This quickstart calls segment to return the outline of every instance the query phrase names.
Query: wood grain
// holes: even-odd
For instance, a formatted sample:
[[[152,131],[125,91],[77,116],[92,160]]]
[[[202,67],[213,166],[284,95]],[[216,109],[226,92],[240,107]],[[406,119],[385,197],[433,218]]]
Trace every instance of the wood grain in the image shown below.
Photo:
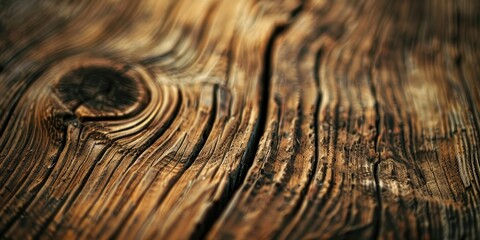
[[[127,1],[106,0],[98,1],[0,1],[0,239],[232,239],[478,239],[480,235],[480,45],[480,2],[467,0],[450,1],[326,0],[159,1],[155,0]]]

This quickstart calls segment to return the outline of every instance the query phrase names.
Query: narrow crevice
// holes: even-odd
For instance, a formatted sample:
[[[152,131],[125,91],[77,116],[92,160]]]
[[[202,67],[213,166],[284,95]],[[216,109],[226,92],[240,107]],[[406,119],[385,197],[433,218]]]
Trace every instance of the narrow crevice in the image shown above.
[[[375,116],[375,130],[374,143],[375,153],[377,154],[375,162],[373,164],[373,174],[375,185],[375,196],[377,204],[375,207],[374,213],[373,228],[373,232],[372,239],[379,239],[382,226],[382,210],[383,206],[382,203],[380,183],[379,172],[379,167],[381,160],[381,154],[379,151],[379,142],[381,134],[380,131],[380,111],[378,102],[378,98],[376,88],[373,82],[373,75],[370,70],[368,74],[369,83],[371,92],[375,102],[374,104]],[[374,62],[371,66],[375,66]]]
[[[182,170],[182,173],[188,169],[193,163],[200,153],[202,149],[205,145],[212,131],[212,129],[215,123],[217,115],[217,110],[218,106],[217,106],[219,94],[218,93],[218,85],[216,84],[214,85],[213,94],[212,111],[210,114],[205,127],[201,135],[201,138],[194,147],[192,155],[189,157],[184,166]]]
[[[164,192],[158,199],[158,201],[151,211],[151,214],[155,213],[155,210],[158,209],[169,194],[175,185],[183,174],[193,163],[198,156],[205,145],[212,131],[213,126],[216,120],[217,111],[218,93],[218,85],[215,84],[212,94],[213,94],[212,112],[210,113],[205,127],[203,131],[199,140],[194,147],[191,154],[186,161],[185,164],[175,177],[170,180]],[[114,233],[107,239],[117,239],[122,232],[123,228],[117,227]],[[118,226],[124,226],[129,219],[129,217],[125,217]],[[136,210],[137,206],[133,207],[135,208],[130,209],[126,216],[132,216],[132,213]],[[146,194],[146,190],[140,197],[138,201],[140,202]],[[151,186],[150,185],[147,189]]]
[[[375,154],[375,161],[373,164],[373,175],[375,186],[375,200],[377,204],[375,205],[372,223],[373,230],[372,239],[379,239],[381,234],[382,225],[383,207],[381,190],[380,183],[380,173],[381,153],[380,144],[382,119],[379,104],[379,98],[373,77],[373,72],[375,68],[379,68],[381,63],[381,54],[385,45],[381,40],[378,49],[373,48],[369,51],[368,56],[372,61],[367,72],[367,81],[370,88],[371,95],[373,96],[374,101],[375,123],[374,128],[375,132],[373,137]],[[388,16],[387,11],[383,11],[379,19],[383,19]],[[375,36],[381,36],[380,32],[383,28],[379,27],[375,31]],[[387,9],[392,6],[389,1],[385,7]]]
[[[374,213],[375,218],[373,226],[374,226],[373,237],[373,239],[379,239],[382,226],[381,227],[382,215],[382,209],[383,207],[381,197],[381,190],[380,185],[379,174],[380,154],[378,154],[378,158],[373,167],[373,172],[375,184],[375,191],[376,191],[375,195],[377,203],[376,207],[375,208],[375,215]]]
[[[135,153],[134,157],[128,165],[126,169],[130,170],[134,163],[138,161],[142,156],[154,143],[158,141],[168,128],[173,124],[175,117],[171,117],[160,129],[153,134],[153,136],[148,139],[142,146],[137,149],[135,149]],[[178,89],[178,93],[179,99],[175,106],[174,112],[171,116],[177,116],[180,111],[183,99],[180,89]],[[122,229],[118,229],[111,238],[113,238],[119,234]],[[126,216],[130,216],[135,209],[136,208],[132,208]],[[146,191],[141,194],[139,201],[146,195]],[[121,223],[122,226],[127,222],[128,218],[125,218]],[[148,190],[153,182],[152,182],[147,188]]]
[[[213,97],[212,110],[207,121],[205,128],[202,133],[200,139],[194,147],[191,154],[186,161],[186,162],[182,169],[176,177],[172,179],[170,183],[168,184],[167,189],[164,194],[160,199],[159,204],[156,206],[158,207],[166,196],[168,196],[169,192],[173,189],[173,187],[178,180],[183,174],[193,163],[198,156],[205,145],[212,131],[213,125],[215,124],[217,112],[218,85],[215,85],[213,91]]]
[[[250,137],[245,151],[240,162],[240,165],[236,172],[231,175],[230,174],[229,183],[219,201],[212,204],[213,205],[207,213],[203,221],[203,224],[199,224],[191,237],[193,239],[204,239],[214,225],[218,220],[228,205],[232,200],[234,195],[241,187],[245,183],[247,174],[252,166],[260,145],[261,138],[265,135],[267,122],[267,117],[269,110],[271,80],[273,73],[273,65],[272,61],[274,54],[275,41],[289,28],[302,10],[304,6],[304,1],[290,13],[290,20],[286,23],[275,27],[266,45],[263,57],[263,69],[260,80],[260,99],[258,103],[259,107],[259,115],[254,127],[253,133]]]
[[[271,80],[273,73],[273,67],[272,60],[274,56],[273,53],[275,41],[277,39],[281,36],[294,21],[298,15],[303,10],[304,2],[291,12],[291,17],[289,22],[276,27],[268,40],[264,54],[263,61],[264,65],[261,80],[261,88],[259,106],[259,116],[248,144],[247,149],[244,154],[241,161],[240,167],[233,181],[233,188],[230,192],[231,196],[237,191],[244,182],[247,174],[252,165],[254,159],[259,147],[261,138],[265,134],[267,122],[267,117],[269,110]]]
[[[266,130],[268,110],[269,111],[270,92],[272,72],[272,65],[273,51],[275,40],[285,31],[286,25],[281,25],[274,30],[267,44],[263,60],[264,64],[263,72],[261,77],[262,81],[259,105],[259,116],[257,120],[246,150],[241,160],[240,166],[234,179],[233,179],[233,188],[231,191],[232,196],[244,182],[247,174],[253,163],[255,156],[258,151],[260,145],[260,141]]]
[[[76,190],[70,198],[67,192],[65,197],[53,212],[51,216],[49,216],[43,225],[37,233],[33,239],[39,239],[43,236],[45,231],[58,213],[61,209],[65,208],[67,213],[78,197],[86,185],[99,161],[104,157],[108,149],[112,146],[112,142],[108,142],[102,149],[92,163],[92,165],[89,169]]]
[[[320,77],[319,75],[321,59],[324,53],[321,47],[316,54],[314,70],[314,76],[318,93],[315,105],[315,110],[313,118],[314,124],[313,122],[314,139],[315,149],[314,156],[314,160],[312,164],[312,172],[305,189],[304,198],[308,192],[308,188],[311,184],[313,180],[316,175],[319,159],[318,153],[319,143],[318,135],[319,127],[319,113],[322,102],[322,93],[320,83]]]
[[[154,133],[152,137],[148,139],[146,143],[139,148],[135,150],[134,159],[128,164],[127,169],[130,169],[132,166],[145,151],[150,147],[165,133],[166,129],[168,129],[174,121],[175,117],[171,117],[169,118],[168,118],[164,125],[161,126],[159,130]],[[182,95],[179,90],[178,93],[179,99],[175,104],[172,116],[177,116],[182,102]],[[83,219],[79,222],[85,221],[84,220],[93,207],[93,205],[91,205],[87,211],[86,215],[81,218]],[[116,142],[116,139],[111,140],[118,146],[121,146]],[[110,182],[110,178],[112,177],[113,171],[112,174],[111,174],[106,182]],[[125,154],[120,161],[124,161],[123,160],[126,156]],[[117,169],[120,163],[118,163],[114,171]],[[101,190],[102,194],[105,189],[105,185],[104,188]],[[125,135],[128,136],[133,135],[131,134],[129,135]],[[143,198],[143,194],[142,197],[140,198]]]
[[[288,228],[288,224],[291,219],[295,217],[295,215],[300,213],[299,210],[301,209],[302,205],[307,197],[310,187],[315,178],[318,166],[318,148],[319,144],[318,139],[318,132],[319,126],[318,122],[319,120],[318,116],[322,100],[322,95],[320,83],[319,69],[321,60],[324,53],[324,49],[320,48],[316,54],[313,72],[316,88],[318,92],[314,107],[315,107],[313,118],[313,122],[312,127],[314,142],[314,156],[312,160],[311,172],[309,173],[307,181],[304,188],[300,193],[300,196],[298,200],[288,217],[285,218],[282,224],[284,229]],[[283,233],[282,231],[278,231],[274,238],[280,238]]]
[[[42,188],[50,177],[54,169],[53,165],[54,166],[60,157],[65,148],[67,141],[67,129],[64,129],[58,150],[54,156],[52,157],[52,161],[51,166],[53,167],[49,167],[45,175],[39,184],[36,185],[39,187],[31,191],[33,192],[29,199],[19,210],[12,219],[5,224],[3,229],[0,229],[0,236],[4,236],[7,232],[23,215],[27,214],[26,210],[34,201],[37,196],[40,192]]]
[[[177,88],[178,100],[175,106],[170,118],[159,128],[159,130],[154,133],[151,138],[150,138],[141,146],[137,149],[138,154],[137,155],[138,157],[130,164],[132,164],[149,148],[157,141],[161,138],[170,127],[173,123],[175,119],[175,116],[178,116],[180,112],[183,101],[183,97],[182,93],[179,88],[178,90]],[[127,168],[129,169],[131,165]],[[151,123],[150,121],[149,124]]]
[[[108,176],[105,182],[107,183],[111,182],[113,176],[117,170],[121,163],[127,156],[127,154],[123,154],[120,158],[118,162],[115,166],[114,168]],[[82,216],[80,218],[79,222],[80,224],[84,222],[89,216],[91,212],[95,205],[93,204],[91,204],[85,212],[86,213]],[[106,183],[101,189],[99,194],[98,195],[93,201],[94,202],[98,202],[102,196],[104,196],[105,191],[108,191],[107,188],[108,185]],[[60,222],[63,223],[63,222],[64,221]]]

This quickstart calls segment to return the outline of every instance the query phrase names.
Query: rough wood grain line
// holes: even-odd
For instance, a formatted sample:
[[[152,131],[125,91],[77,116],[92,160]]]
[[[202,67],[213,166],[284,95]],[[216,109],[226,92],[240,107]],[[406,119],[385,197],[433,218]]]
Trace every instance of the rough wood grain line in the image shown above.
[[[158,239],[217,238],[262,239],[392,238],[475,239],[480,238],[480,112],[480,47],[480,3],[476,1],[298,0],[190,1],[186,0],[96,1],[0,1],[0,184],[0,239]]]
[[[461,100],[478,93],[475,81],[466,82],[453,78],[457,67],[448,51],[458,51],[456,45],[476,46],[472,43],[451,43],[457,33],[453,15],[469,16],[467,9],[479,8],[462,1],[460,6],[408,1],[394,4],[384,1],[365,1],[352,3],[347,1],[320,1],[316,3],[310,2],[298,23],[276,43],[277,49],[270,102],[271,110],[267,118],[275,121],[268,128],[247,181],[211,232],[211,238],[234,236],[272,238],[358,238],[476,238],[478,234],[478,186],[471,187],[474,176],[478,176],[478,159],[476,119],[478,111],[459,106],[479,105],[471,100]],[[317,124],[317,159],[309,162],[309,154],[302,155],[290,166],[288,156],[297,156],[310,149],[309,128],[298,132],[288,124],[310,120],[309,90],[316,73],[319,77],[319,93],[322,97]],[[462,137],[455,137],[461,130],[448,132],[453,119],[469,126],[471,133],[465,129]],[[461,33],[477,34],[478,16],[461,27],[471,26]],[[319,55],[318,67],[312,65],[316,51]],[[309,168],[315,168],[313,175],[302,172]],[[295,97],[295,92],[306,99]],[[451,91],[458,97],[450,98]],[[289,152],[286,160],[282,154]],[[312,44],[310,38],[319,42]],[[289,105],[290,100],[297,104]]]

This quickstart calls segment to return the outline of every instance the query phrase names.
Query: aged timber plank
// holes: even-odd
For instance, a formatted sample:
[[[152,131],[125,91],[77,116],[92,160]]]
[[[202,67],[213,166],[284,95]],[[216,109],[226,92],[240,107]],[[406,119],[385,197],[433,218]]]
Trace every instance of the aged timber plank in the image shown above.
[[[13,239],[37,238],[46,239],[153,239],[220,238],[259,239],[392,238],[477,239],[480,234],[479,178],[480,100],[480,48],[480,4],[475,1],[389,1],[385,0],[237,1],[161,1],[153,0],[131,1],[42,1],[21,0],[0,2],[0,195],[0,238]]]
[[[478,44],[471,41],[478,38],[479,17],[472,12],[480,6],[470,1],[449,2],[381,1],[308,1],[298,21],[276,41],[268,120],[273,120],[267,129],[251,170],[245,182],[209,235],[213,238],[231,236],[240,236],[268,238],[407,238],[475,239],[479,235],[478,134],[478,70],[471,67],[478,59]],[[315,106],[312,95],[315,83],[320,100]],[[468,79],[463,79],[466,65],[470,66]],[[311,146],[316,146],[316,157],[312,159]],[[312,138],[312,121],[316,136]],[[472,52],[464,52],[463,48],[468,48]]]

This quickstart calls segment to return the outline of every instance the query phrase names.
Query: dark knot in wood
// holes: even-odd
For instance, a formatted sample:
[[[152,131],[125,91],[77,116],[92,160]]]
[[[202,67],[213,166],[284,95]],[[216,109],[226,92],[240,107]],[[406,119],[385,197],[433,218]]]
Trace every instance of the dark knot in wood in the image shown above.
[[[57,86],[57,92],[59,96],[68,108],[74,112],[81,106],[88,109],[91,113],[98,112],[99,114],[111,112],[120,112],[125,110],[136,103],[139,97],[139,89],[135,80],[125,75],[117,70],[106,67],[84,67],[72,71],[61,78]]]

